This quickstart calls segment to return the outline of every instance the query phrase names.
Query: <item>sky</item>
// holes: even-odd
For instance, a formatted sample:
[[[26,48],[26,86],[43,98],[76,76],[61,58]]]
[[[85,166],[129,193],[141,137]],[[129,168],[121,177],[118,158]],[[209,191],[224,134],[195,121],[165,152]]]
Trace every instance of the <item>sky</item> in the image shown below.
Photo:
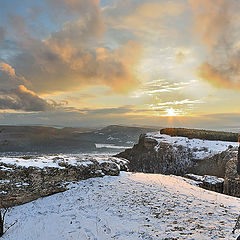
[[[202,128],[213,129],[240,129],[240,18],[239,14],[240,4],[238,0],[90,0],[9,0],[0,2],[0,124],[29,125],[33,124],[84,127],[98,127],[112,124]]]

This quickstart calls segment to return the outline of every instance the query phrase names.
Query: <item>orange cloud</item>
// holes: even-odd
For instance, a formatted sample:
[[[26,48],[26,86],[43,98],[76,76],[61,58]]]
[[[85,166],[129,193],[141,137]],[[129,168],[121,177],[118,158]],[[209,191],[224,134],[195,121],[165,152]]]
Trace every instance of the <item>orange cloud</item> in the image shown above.
[[[200,35],[203,43],[207,46],[208,52],[208,60],[206,61],[199,67],[198,72],[199,76],[214,86],[218,88],[240,89],[240,53],[236,45],[238,41],[238,36],[234,33],[238,32],[239,26],[239,21],[236,21],[236,17],[238,17],[240,8],[236,1],[230,0],[217,0],[213,1],[207,0],[189,0],[193,10],[195,18],[194,33]]]
[[[84,49],[85,48],[80,49],[60,41],[53,41],[50,39],[46,41],[46,46],[56,55],[62,60],[54,63],[43,63],[50,77],[47,83],[46,89],[42,89],[40,85],[37,90],[49,91],[52,88],[61,90],[62,89],[66,90],[74,88],[75,90],[91,85],[102,85],[110,87],[115,93],[121,94],[125,94],[137,88],[139,84],[139,82],[136,77],[134,70],[141,56],[142,49],[140,44],[135,41],[130,41],[121,47],[113,50],[102,47]],[[58,74],[61,68],[65,70],[61,76]],[[35,82],[33,86],[37,86],[38,82]]]
[[[42,40],[31,37],[29,33],[25,31],[24,34],[19,34],[19,44],[22,48],[21,53],[15,57],[13,61],[18,73],[25,77],[29,82],[23,84],[38,94],[45,94],[61,92],[77,91],[88,86],[108,86],[112,92],[119,94],[125,94],[138,87],[139,83],[135,73],[135,69],[141,56],[142,49],[140,44],[135,41],[130,41],[114,48],[107,47],[102,38],[106,30],[99,1],[93,0],[86,1],[84,0],[49,0],[50,5],[55,9],[63,8],[65,13],[70,15],[75,14],[76,18],[72,21],[67,22],[63,24],[61,29],[50,34],[46,39]]]
[[[13,77],[17,76],[15,74],[15,69],[10,65],[4,62],[1,62],[0,65],[0,71],[2,71],[6,72],[9,76]]]
[[[146,2],[137,7],[136,12],[136,16],[138,16],[143,18],[156,19],[154,20],[162,18],[166,16],[177,16],[183,12],[185,8],[185,7],[183,4],[175,2],[159,2],[149,1],[151,2]]]
[[[27,93],[31,95],[36,96],[36,93],[28,89],[23,85],[19,85],[18,88],[20,92]]]
[[[29,83],[24,79],[26,78],[16,75],[14,68],[5,62],[1,62],[0,65],[0,108],[1,110],[6,109],[20,110],[27,111],[49,111],[54,109],[58,105],[53,101],[49,102],[41,98],[34,92],[28,89],[22,84]]]
[[[225,36],[228,30],[230,24],[229,5],[231,4],[229,0],[216,0],[212,1],[208,0],[189,0],[194,13],[195,19],[194,34],[200,34],[203,42],[211,48],[218,44],[219,44],[219,40]]]
[[[50,111],[54,110],[57,105],[54,101],[50,102],[50,103],[36,95],[33,91],[28,90],[25,86],[21,85],[20,85],[15,88],[10,90],[4,91],[0,90],[0,109],[6,109],[21,110],[29,112],[44,111]]]
[[[164,18],[177,16],[184,12],[186,8],[185,4],[177,2],[171,1],[161,2],[154,0],[142,2],[142,1],[137,2],[127,1],[120,1],[112,8],[108,8],[104,10],[105,18],[108,24],[113,26],[115,28],[132,30],[131,31],[141,38],[148,37],[146,33],[151,34],[151,39],[155,35],[161,33],[169,34],[170,28],[166,29],[164,22]]]
[[[235,81],[231,81],[229,77],[230,74],[228,74],[225,72],[220,70],[212,65],[208,63],[204,62],[199,68],[198,71],[198,75],[202,78],[208,82],[213,86],[217,88],[237,89],[240,89],[240,78],[239,78]]]
[[[113,62],[111,62],[107,64],[103,63],[104,67],[105,72],[107,72],[107,69],[105,69],[109,64],[109,71],[111,71],[107,73],[108,76],[103,77],[103,84],[108,85],[109,83],[111,87],[116,93],[125,94],[129,92],[130,92],[138,87],[140,83],[137,79],[136,77],[135,68],[141,56],[142,50],[141,44],[135,41],[129,41],[127,44],[120,49],[118,49],[111,54],[111,58],[109,59],[115,59],[115,61],[118,61],[120,69],[116,66],[111,66]],[[111,79],[112,77],[112,81],[106,81],[106,79]]]

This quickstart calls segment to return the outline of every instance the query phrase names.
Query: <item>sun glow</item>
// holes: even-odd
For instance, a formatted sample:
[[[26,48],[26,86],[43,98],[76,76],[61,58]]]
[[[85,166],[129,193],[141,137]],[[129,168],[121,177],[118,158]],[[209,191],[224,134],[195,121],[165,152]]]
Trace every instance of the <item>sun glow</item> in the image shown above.
[[[164,116],[178,116],[178,114],[175,109],[171,108],[167,109],[166,110],[166,115]]]

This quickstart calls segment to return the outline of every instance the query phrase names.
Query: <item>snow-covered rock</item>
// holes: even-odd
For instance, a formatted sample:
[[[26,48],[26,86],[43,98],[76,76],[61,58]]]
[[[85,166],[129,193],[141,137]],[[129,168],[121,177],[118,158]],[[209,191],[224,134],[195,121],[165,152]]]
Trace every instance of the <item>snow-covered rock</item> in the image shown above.
[[[116,158],[108,156],[80,155],[56,155],[54,156],[36,156],[14,157],[4,157],[0,158],[0,196],[5,203],[5,205],[15,205],[25,203],[41,197],[66,190],[66,184],[73,181],[76,181],[93,177],[101,177],[107,175],[117,176],[122,171],[128,171],[128,161],[123,159]]]
[[[193,173],[199,175],[214,175],[220,177],[224,177],[226,164],[228,161],[237,155],[237,142],[231,142],[211,140],[194,139],[190,139],[186,137],[174,137],[158,132],[152,132],[154,133],[143,134],[140,136],[139,141],[132,149],[128,149],[116,156],[127,158],[130,162],[130,171],[168,174],[183,175],[187,173]]]
[[[97,178],[84,180],[70,186],[68,191],[39,199],[21,206],[14,207],[8,214],[6,218],[7,224],[11,224],[18,218],[18,222],[1,238],[5,240],[64,240],[68,239],[93,240],[108,240],[112,239],[121,240],[147,240],[174,239],[203,240],[220,239],[233,240],[237,238],[238,230],[235,235],[231,233],[240,210],[240,199],[213,192],[191,185],[181,177],[160,175],[161,174],[125,173],[121,173],[120,176],[107,176],[103,178]]]
[[[191,150],[192,154],[192,158],[197,159],[204,159],[204,158],[213,156],[227,150],[227,149],[238,146],[238,143],[236,142],[221,141],[213,140],[194,139],[190,139],[186,137],[178,137],[174,136],[174,137],[164,134],[159,133],[161,132],[155,132],[146,134],[147,139],[148,138],[153,139],[158,143],[155,148],[156,148],[156,152],[158,150],[160,143],[165,143],[163,142],[176,146],[182,146],[187,148]]]
[[[221,193],[223,193],[224,185],[224,180],[223,178],[219,178],[215,176],[211,176],[207,175],[201,176],[193,174],[186,174],[184,177],[194,180],[195,182],[194,184],[198,186],[206,189],[209,190]]]

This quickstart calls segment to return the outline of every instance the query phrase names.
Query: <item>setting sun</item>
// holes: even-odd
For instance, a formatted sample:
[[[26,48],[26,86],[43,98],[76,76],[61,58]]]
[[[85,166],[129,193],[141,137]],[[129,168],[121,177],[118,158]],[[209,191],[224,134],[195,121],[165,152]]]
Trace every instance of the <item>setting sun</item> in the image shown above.
[[[166,110],[166,115],[164,116],[177,116],[178,115],[175,109],[171,108],[167,109]]]

